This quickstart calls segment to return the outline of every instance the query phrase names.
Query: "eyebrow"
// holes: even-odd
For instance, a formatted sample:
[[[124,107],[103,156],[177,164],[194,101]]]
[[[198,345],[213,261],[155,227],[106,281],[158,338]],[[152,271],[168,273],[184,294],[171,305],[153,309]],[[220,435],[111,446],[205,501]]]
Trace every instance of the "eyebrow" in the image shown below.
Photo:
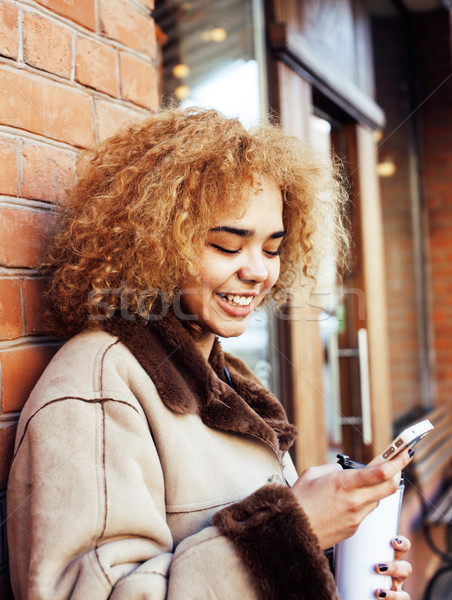
[[[233,234],[238,236],[247,238],[252,237],[255,233],[255,229],[243,229],[226,226],[220,226],[210,229],[210,232],[224,232]],[[283,230],[282,231],[278,231],[270,235],[268,239],[277,239],[285,236],[287,231]]]

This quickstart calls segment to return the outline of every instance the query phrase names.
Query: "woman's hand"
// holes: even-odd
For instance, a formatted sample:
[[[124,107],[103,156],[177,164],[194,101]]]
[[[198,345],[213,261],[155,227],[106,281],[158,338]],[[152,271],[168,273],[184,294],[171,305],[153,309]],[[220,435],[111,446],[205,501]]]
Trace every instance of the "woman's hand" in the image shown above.
[[[380,589],[376,591],[376,598],[385,598],[388,600],[409,600],[409,596],[406,592],[402,591],[402,586],[407,577],[411,574],[412,569],[410,563],[399,559],[409,550],[411,545],[408,539],[400,535],[391,542],[395,550],[395,560],[391,562],[381,563],[376,565],[375,569],[379,574],[388,575],[392,577],[392,590]]]
[[[308,517],[322,548],[326,549],[353,534],[365,516],[373,510],[381,499],[395,492],[399,484],[402,470],[409,462],[411,458],[407,450],[387,463],[360,469],[348,469],[344,470],[338,465],[327,465],[307,469],[300,476],[292,488],[301,506]],[[399,573],[397,566],[396,578],[404,579],[403,573]]]

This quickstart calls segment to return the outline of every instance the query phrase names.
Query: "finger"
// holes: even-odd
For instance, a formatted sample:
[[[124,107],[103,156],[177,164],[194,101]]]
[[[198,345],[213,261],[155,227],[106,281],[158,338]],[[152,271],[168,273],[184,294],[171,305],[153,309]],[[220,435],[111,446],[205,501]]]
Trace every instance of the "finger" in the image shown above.
[[[366,467],[362,469],[350,471],[356,474],[360,487],[368,487],[375,486],[393,479],[399,481],[401,476],[401,470],[396,470],[396,464],[392,464],[392,460],[391,463],[382,463],[377,465]]]
[[[414,449],[406,449],[398,454],[392,459],[382,464],[386,464],[392,468],[394,473],[401,471],[410,463],[414,455]]]
[[[361,487],[367,487],[369,494],[369,500],[381,499],[390,495],[396,491],[400,483],[401,475],[400,467],[407,464],[411,459],[410,451],[401,452],[401,456],[395,458],[389,462],[367,467],[363,469],[354,471],[359,475],[359,481],[358,485]]]
[[[383,498],[389,496],[397,491],[400,482],[401,472],[394,472],[392,465],[381,464],[376,466],[353,471],[357,476],[355,483],[355,487],[360,488],[363,493],[363,498],[368,502],[377,502]]]
[[[378,598],[384,598],[387,600],[410,600],[410,597],[408,593],[402,590],[397,591],[393,590],[381,589],[377,589],[374,595]]]
[[[384,479],[389,479],[394,476],[399,474],[409,463],[412,459],[414,452],[412,449],[407,449],[398,454],[397,456],[390,460],[376,465],[370,465],[363,470],[368,471],[373,471],[376,478],[383,475]]]
[[[391,576],[394,583],[401,584],[392,587],[400,590],[403,583],[412,572],[412,568],[410,563],[406,561],[396,560],[398,561],[391,561],[384,563],[377,564],[375,567],[376,572],[383,575]]]
[[[395,539],[391,540],[392,545],[395,550],[395,560],[400,560],[400,558],[410,550],[411,544],[410,540],[403,536],[399,535]]]

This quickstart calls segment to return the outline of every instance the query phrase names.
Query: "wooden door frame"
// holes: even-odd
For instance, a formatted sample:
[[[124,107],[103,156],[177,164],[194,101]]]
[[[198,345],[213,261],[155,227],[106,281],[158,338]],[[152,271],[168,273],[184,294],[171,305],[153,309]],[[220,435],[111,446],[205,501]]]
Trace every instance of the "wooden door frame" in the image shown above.
[[[354,202],[359,203],[359,223],[362,242],[358,252],[363,274],[363,284],[366,301],[365,307],[369,346],[369,369],[372,423],[372,443],[364,450],[367,457],[373,456],[390,441],[392,430],[392,421],[389,362],[388,331],[383,243],[383,225],[378,176],[376,170],[377,148],[372,129],[366,124],[357,123],[351,118],[348,132]],[[281,358],[281,373],[285,384],[283,388],[283,404],[301,433],[296,445],[294,455],[298,469],[326,462],[327,444],[323,403],[324,398],[322,379],[324,357],[318,327],[315,327],[316,312],[301,288],[295,292],[296,300],[290,308],[290,319],[279,323],[280,336],[287,352]],[[269,95],[273,109],[279,113],[282,126],[291,133],[309,141],[309,119],[313,111],[313,84],[285,62],[274,57],[270,60]]]
[[[383,223],[379,182],[377,172],[377,144],[372,131],[366,126],[355,124],[352,132],[355,142],[354,184],[358,196],[361,234],[361,253],[364,290],[366,301],[366,319],[369,347],[369,365],[372,431],[372,442],[366,450],[368,460],[375,455],[390,442],[392,435],[392,405],[390,383],[389,356],[389,338],[386,287]]]

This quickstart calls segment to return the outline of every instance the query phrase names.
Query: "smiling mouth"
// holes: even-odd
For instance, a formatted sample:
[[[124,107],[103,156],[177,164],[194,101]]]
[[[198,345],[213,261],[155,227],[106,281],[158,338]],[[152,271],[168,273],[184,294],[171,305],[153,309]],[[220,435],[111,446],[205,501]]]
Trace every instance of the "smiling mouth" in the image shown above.
[[[249,306],[253,300],[254,296],[245,296],[229,294],[218,294],[222,299],[226,301],[233,306],[243,306],[241,307]]]

